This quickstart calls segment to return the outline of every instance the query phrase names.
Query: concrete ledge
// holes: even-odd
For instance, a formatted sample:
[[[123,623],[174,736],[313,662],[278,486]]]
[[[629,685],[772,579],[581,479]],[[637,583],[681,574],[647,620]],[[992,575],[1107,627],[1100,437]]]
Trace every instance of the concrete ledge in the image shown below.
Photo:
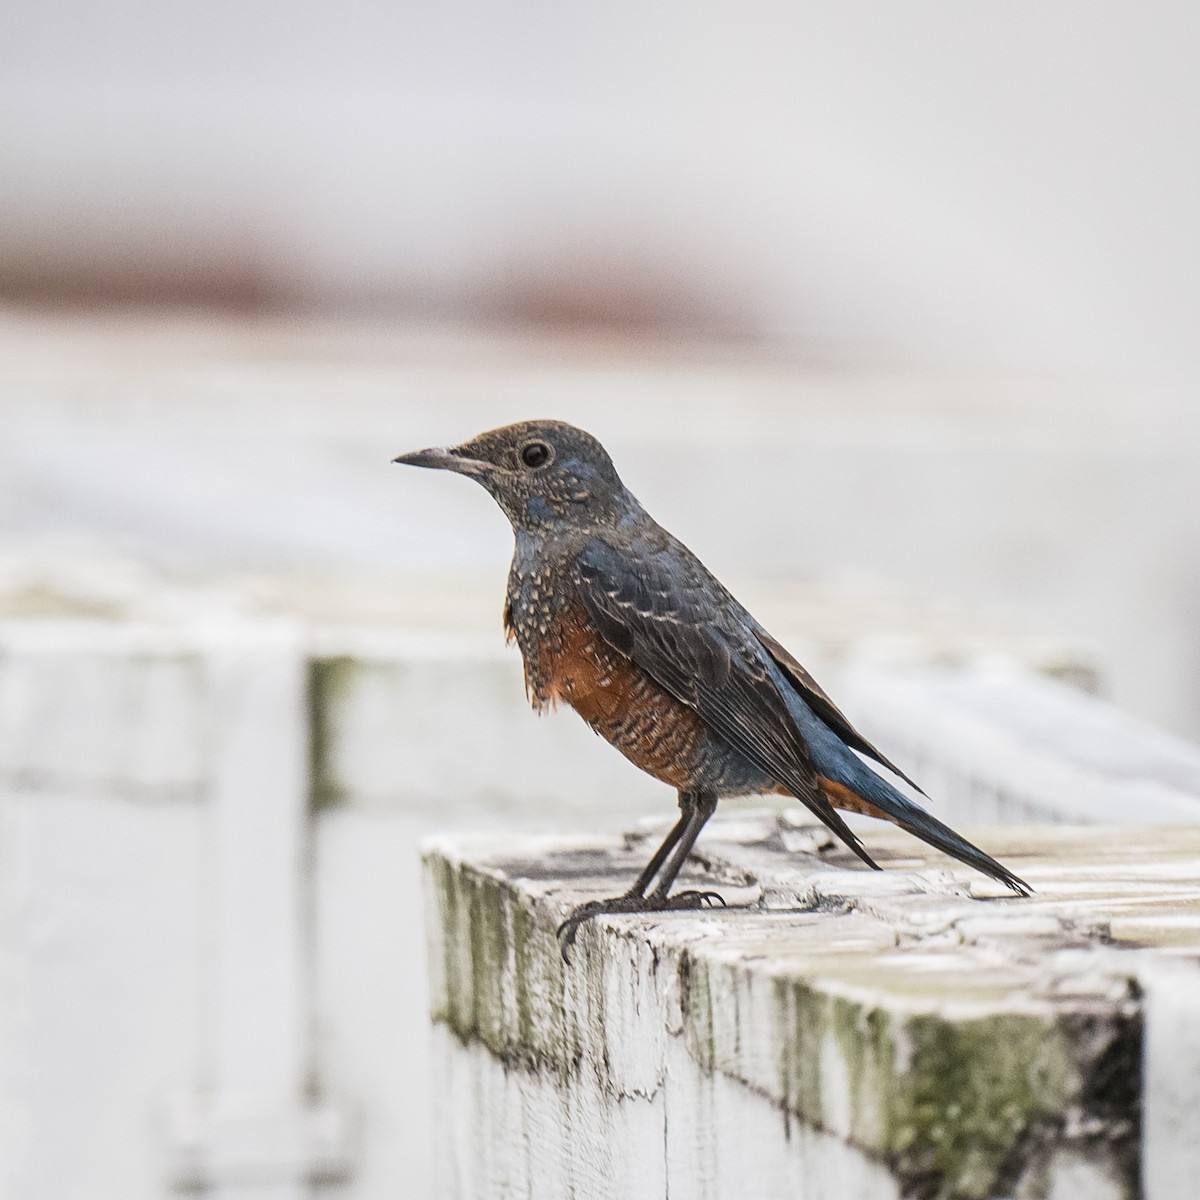
[[[877,875],[858,869],[815,828],[789,814],[738,814],[716,821],[703,841],[704,877],[718,880],[736,910],[607,919],[584,926],[569,968],[559,958],[552,931],[571,904],[622,890],[651,847],[643,833],[608,841],[444,838],[429,844],[425,857],[433,1014],[439,1066],[442,1192],[445,1196],[710,1197],[730,1196],[1128,1198],[1139,1197],[1143,1091],[1159,1067],[1143,1062],[1140,974],[1167,960],[1200,957],[1200,828],[1003,828],[974,835],[1039,889],[1032,900],[1013,900],[897,832],[872,828],[869,844],[889,870]]]

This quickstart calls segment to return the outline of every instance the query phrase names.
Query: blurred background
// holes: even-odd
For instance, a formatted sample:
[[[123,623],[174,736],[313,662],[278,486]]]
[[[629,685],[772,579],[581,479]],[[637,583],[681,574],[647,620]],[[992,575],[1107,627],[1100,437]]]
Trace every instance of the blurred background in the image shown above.
[[[463,481],[389,467],[392,455],[533,415],[571,419],[598,434],[645,505],[750,599],[827,680],[855,655],[934,661],[999,650],[1098,691],[1132,714],[1190,740],[1200,736],[1200,72],[1200,14],[1190,3],[693,3],[686,5],[148,3],[9,3],[0,14],[0,821],[3,979],[0,997],[0,1197],[133,1199],[198,1188],[227,1197],[427,1195],[430,1164],[415,842],[447,822],[594,826],[669,813],[670,795],[632,774],[567,715],[539,725],[523,709],[518,664],[500,645],[499,609],[511,535],[489,498]]]

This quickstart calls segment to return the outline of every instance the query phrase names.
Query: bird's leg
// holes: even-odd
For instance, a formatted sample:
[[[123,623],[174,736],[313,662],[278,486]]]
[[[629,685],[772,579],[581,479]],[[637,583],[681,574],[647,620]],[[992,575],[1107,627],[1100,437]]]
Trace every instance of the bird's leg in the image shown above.
[[[716,808],[716,796],[706,792],[680,791],[679,796],[681,816],[628,891],[619,896],[586,903],[574,909],[557,929],[563,960],[568,961],[568,952],[582,923],[594,916],[612,914],[697,908],[725,901],[718,893],[709,891],[686,891],[673,896],[667,894],[705,824]],[[657,888],[648,896],[645,891],[662,869]]]
[[[642,911],[647,907],[646,891],[666,859],[682,838],[693,819],[693,807],[687,799],[688,794],[681,792],[679,796],[681,815],[628,891],[619,896],[585,903],[575,908],[559,926],[556,932],[565,962],[569,947],[573,944],[579,925],[591,917],[603,914]]]
[[[691,819],[691,808],[684,804],[682,792],[680,798],[681,815],[629,890],[630,895],[644,896],[650,884],[668,856],[681,839]]]
[[[715,811],[717,804],[717,796],[711,792],[700,791],[680,794],[681,807],[685,795],[689,795],[691,815],[674,848],[662,869],[656,888],[647,899],[653,907],[700,907],[707,903],[725,902],[718,893],[707,891],[687,891],[668,898],[669,890],[683,866],[705,824]],[[690,899],[692,903],[683,903]]]

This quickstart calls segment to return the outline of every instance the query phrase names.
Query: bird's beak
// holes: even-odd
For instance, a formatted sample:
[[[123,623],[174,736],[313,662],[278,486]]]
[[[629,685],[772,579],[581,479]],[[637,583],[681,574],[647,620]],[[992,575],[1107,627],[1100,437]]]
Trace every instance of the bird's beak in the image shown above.
[[[433,469],[442,469],[477,477],[487,474],[494,470],[493,464],[465,456],[458,447],[435,447],[420,450],[399,456],[391,460],[395,463]]]

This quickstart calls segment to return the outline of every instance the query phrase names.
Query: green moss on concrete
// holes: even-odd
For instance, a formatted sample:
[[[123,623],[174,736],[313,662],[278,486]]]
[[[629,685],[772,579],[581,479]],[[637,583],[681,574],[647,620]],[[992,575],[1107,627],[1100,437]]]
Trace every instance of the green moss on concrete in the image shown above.
[[[538,992],[534,984],[534,969],[533,922],[532,915],[523,903],[515,902],[509,905],[513,964],[513,984],[516,1026],[516,1038],[519,1044],[534,1047],[535,1025],[534,1006],[538,998]]]
[[[911,1196],[926,1200],[984,1200],[1012,1193],[1018,1168],[1036,1161],[1039,1145],[1052,1145],[1069,1111],[1100,1110],[1086,1099],[1104,1049],[1108,1018],[1096,1017],[1105,1027],[1083,1039],[1056,1010],[1007,1013],[996,980],[960,980],[969,1011],[945,1008],[945,980],[880,966],[877,954],[857,950],[814,957],[811,971],[766,977],[763,962],[752,955],[730,963],[700,949],[678,951],[678,966],[685,1043],[701,1069],[740,1080],[771,1095],[788,1112],[888,1161]],[[553,933],[553,912],[541,909],[502,873],[452,862],[434,853],[426,861],[432,901],[439,916],[442,994],[434,997],[433,1015],[464,1041],[479,1041],[506,1064],[568,1075],[584,1067],[604,1075],[605,979],[585,974],[601,967],[580,944],[568,989]],[[748,1077],[756,1050],[742,1045],[743,1037],[760,1038],[760,1047],[776,1056],[773,1072]]]
[[[318,811],[345,802],[345,792],[337,779],[333,764],[334,731],[338,702],[348,691],[355,669],[355,660],[350,656],[327,657],[309,660],[306,684],[306,698],[309,744],[309,806],[312,811]]]
[[[938,1010],[914,1011],[902,998],[894,1009],[871,999],[871,992],[841,994],[820,983],[792,976],[772,980],[779,1100],[806,1123],[848,1137],[854,1144],[888,1159],[917,1197],[974,1200],[1005,1194],[1008,1177],[1023,1147],[1052,1133],[1081,1091],[1080,1075],[1072,1061],[1069,1038],[1052,1015],[998,1014],[964,1018]],[[712,1039],[714,994],[726,994],[699,964],[692,973],[706,982],[702,989],[693,984],[689,1015],[695,1026],[689,1042],[701,1067],[711,1070],[729,1057]]]
[[[544,1065],[565,1072],[578,1059],[578,1050],[569,1044],[561,962],[552,930],[539,929],[530,903],[507,880],[433,854],[425,859],[430,898],[441,918],[440,953],[444,994],[432,996],[432,1018],[446,1024],[462,1041],[478,1040],[504,1062]]]
[[[794,978],[779,978],[773,982],[779,1052],[778,1066],[780,1097],[789,1110],[815,1125],[828,1128],[838,1124],[837,1115],[826,1110],[832,1082],[825,1076],[832,1067],[846,1076],[837,1086],[848,1089],[852,1118],[850,1132],[862,1145],[883,1148],[883,1136],[877,1113],[876,1098],[890,1087],[895,1076],[896,1038],[892,1015],[884,1010]]]
[[[473,1008],[473,1028],[476,1035],[496,1053],[502,1053],[512,1045],[504,1002],[505,970],[508,946],[506,913],[508,898],[503,889],[483,875],[460,875],[460,884],[468,902],[468,934],[470,953]]]
[[[1004,1193],[1005,1174],[1012,1169],[1021,1145],[1049,1133],[1080,1088],[1060,1030],[1052,1021],[1034,1016],[999,1014],[968,1020],[949,1020],[937,1013],[910,1016],[904,1029],[908,1044],[906,1069],[898,1071],[887,1111],[887,1145],[906,1178],[924,1182],[921,1195],[979,1200]]]
[[[684,953],[680,967],[681,994],[685,1020],[683,1032],[688,1050],[704,1071],[711,1073],[718,1068],[710,965],[704,958]]]

